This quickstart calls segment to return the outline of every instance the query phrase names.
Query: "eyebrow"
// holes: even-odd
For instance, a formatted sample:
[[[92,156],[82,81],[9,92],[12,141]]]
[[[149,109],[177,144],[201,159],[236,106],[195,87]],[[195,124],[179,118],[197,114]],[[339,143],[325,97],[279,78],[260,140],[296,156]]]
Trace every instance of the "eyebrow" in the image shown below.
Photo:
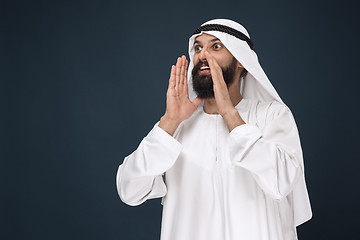
[[[211,40],[208,42],[212,42],[221,41],[217,38],[215,38]],[[197,40],[195,40],[193,45],[198,44],[202,43],[201,42]]]

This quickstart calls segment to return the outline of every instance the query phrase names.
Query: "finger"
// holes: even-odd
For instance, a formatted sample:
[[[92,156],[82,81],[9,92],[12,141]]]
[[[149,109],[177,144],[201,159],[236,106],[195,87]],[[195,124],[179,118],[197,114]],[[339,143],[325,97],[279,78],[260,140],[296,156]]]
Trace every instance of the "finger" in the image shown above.
[[[206,51],[205,50],[205,55],[207,60],[209,64],[210,70],[221,70],[221,68],[217,62],[211,54]]]
[[[223,77],[221,68],[214,58],[206,51],[205,50],[205,55],[207,60],[209,64],[211,74],[214,84],[225,84]]]
[[[182,61],[180,76],[179,89],[179,94],[180,94],[184,95],[185,93],[185,85],[186,81],[184,76],[186,71],[186,59],[184,55],[181,57]]]
[[[184,76],[185,80],[185,84],[187,84],[187,79],[188,65],[188,59],[187,61],[185,56],[185,71]]]
[[[186,63],[186,59],[184,55],[183,55],[181,59],[182,59],[181,69],[180,76],[180,85],[183,86],[184,82],[185,67]]]
[[[176,86],[174,87],[178,87],[180,82],[180,76],[181,68],[181,64],[182,62],[180,57],[179,57],[176,64],[176,79],[175,77],[176,81]]]
[[[174,88],[176,84],[176,79],[175,81],[176,74],[175,76],[176,69],[175,65],[172,65],[171,70],[169,81],[169,88]]]
[[[187,77],[188,69],[188,61],[186,60],[185,68],[184,79],[184,90],[185,94],[188,94],[188,81]]]

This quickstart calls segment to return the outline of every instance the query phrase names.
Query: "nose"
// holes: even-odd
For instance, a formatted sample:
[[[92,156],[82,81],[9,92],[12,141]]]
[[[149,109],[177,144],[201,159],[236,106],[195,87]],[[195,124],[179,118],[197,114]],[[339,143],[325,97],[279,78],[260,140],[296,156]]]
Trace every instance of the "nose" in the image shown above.
[[[200,53],[198,54],[199,58],[200,61],[204,62],[206,60],[205,53],[205,49],[203,49],[205,48],[201,49]]]

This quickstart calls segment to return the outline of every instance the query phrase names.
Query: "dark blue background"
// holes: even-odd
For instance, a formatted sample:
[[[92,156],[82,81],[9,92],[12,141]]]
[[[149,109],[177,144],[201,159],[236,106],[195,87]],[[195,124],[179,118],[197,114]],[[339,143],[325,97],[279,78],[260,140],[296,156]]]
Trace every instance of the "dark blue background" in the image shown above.
[[[359,46],[358,7],[354,1],[186,1],[87,1],[2,1],[0,7],[1,29],[0,35],[1,77],[1,129],[0,174],[1,178],[0,239],[137,239],[159,239],[161,216],[160,199],[151,200],[138,207],[130,207],[121,202],[116,192],[115,179],[117,168],[125,156],[132,152],[165,111],[165,98],[170,67],[181,54],[187,54],[188,38],[201,23],[213,18],[229,18],[239,22],[247,28],[255,44],[255,48],[262,66],[283,100],[292,110],[297,122],[303,146],[307,180],[314,216],[312,220],[298,228],[300,239],[354,239],[359,236],[359,148],[358,65]]]

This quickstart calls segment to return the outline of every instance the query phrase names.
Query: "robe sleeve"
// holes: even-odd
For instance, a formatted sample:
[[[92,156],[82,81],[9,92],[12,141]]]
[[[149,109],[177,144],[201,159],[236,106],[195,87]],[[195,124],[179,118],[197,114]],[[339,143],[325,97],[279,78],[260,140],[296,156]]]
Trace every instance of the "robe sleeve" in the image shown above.
[[[180,143],[167,133],[156,124],[150,132],[141,142],[137,149],[131,154],[125,158],[123,163],[119,166],[116,178],[116,182],[118,193],[122,201],[129,205],[133,206],[138,205],[149,199],[166,196],[167,189],[163,179],[163,175],[175,162],[181,152],[182,146]]]
[[[275,106],[270,106],[268,110],[265,122],[265,126],[262,130],[258,126],[247,124],[241,125],[233,129],[229,134],[230,144],[230,156],[231,160],[234,164],[247,170],[252,174],[257,184],[262,188],[263,192],[272,198],[280,200],[291,192],[296,182],[303,173],[303,165],[302,154],[298,132],[293,116],[288,108],[280,104],[272,104]]]

